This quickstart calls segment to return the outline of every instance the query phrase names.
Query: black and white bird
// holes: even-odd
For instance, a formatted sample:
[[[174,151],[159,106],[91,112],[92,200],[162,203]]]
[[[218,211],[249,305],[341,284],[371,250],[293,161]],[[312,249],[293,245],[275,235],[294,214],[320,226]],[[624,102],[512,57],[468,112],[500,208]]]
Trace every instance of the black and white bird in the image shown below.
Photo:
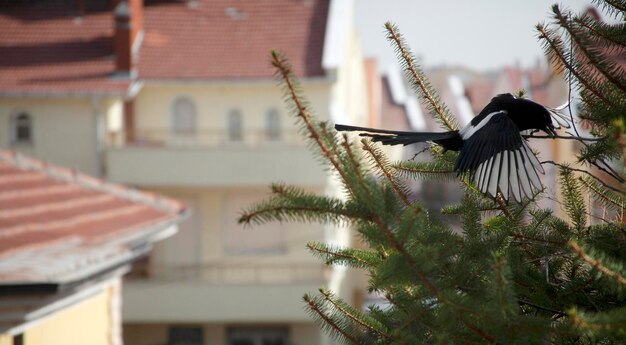
[[[336,124],[335,129],[339,131],[359,131],[361,136],[371,137],[374,142],[380,142],[385,145],[404,145],[430,141],[442,146],[445,150],[460,151],[453,170],[459,175],[468,175],[482,193],[495,197],[499,191],[506,202],[511,197],[520,203],[524,196],[531,198],[535,190],[543,189],[538,173],[545,174],[543,167],[523,136],[522,131],[542,130],[552,137],[556,135],[555,129],[563,127],[569,128],[568,116],[560,112],[567,104],[554,108],[547,107],[527,99],[519,98],[509,93],[495,96],[476,117],[461,130],[442,132],[412,132],[385,130]]]

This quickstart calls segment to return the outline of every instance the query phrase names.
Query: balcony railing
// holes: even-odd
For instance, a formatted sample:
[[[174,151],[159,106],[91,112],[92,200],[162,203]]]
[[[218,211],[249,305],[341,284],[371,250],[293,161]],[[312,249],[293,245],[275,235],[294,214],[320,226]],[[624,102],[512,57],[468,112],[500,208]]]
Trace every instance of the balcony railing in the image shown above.
[[[277,145],[300,146],[304,145],[301,135],[295,130],[283,131],[271,133],[266,130],[247,130],[236,133],[230,133],[226,130],[214,129],[200,129],[192,131],[176,131],[166,128],[143,128],[135,131],[133,142],[129,142],[123,143],[118,140],[111,139],[111,146],[119,146],[168,147],[193,148],[207,148],[229,146],[255,147],[269,145]]]
[[[127,275],[127,279],[138,280],[146,280],[170,282],[179,282],[183,281],[213,284],[241,284],[248,285],[316,283],[326,281],[330,273],[327,266],[316,264],[234,264],[162,265],[158,264],[145,266],[143,273],[137,274],[137,267],[134,268],[134,274]]]

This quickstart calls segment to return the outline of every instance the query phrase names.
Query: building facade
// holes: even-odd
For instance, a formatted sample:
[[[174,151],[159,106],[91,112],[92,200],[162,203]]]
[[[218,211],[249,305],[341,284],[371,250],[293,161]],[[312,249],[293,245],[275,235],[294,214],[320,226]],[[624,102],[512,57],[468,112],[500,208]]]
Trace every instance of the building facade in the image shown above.
[[[325,285],[351,301],[355,291],[342,268],[329,268],[308,253],[304,245],[311,240],[346,246],[351,238],[346,228],[304,224],[267,224],[248,229],[236,223],[240,211],[268,196],[270,182],[293,184],[317,193],[340,194],[335,181],[314,158],[294,123],[296,119],[287,110],[268,59],[271,49],[281,50],[289,60],[318,119],[365,125],[368,117],[366,83],[359,39],[352,25],[352,0],[283,0],[241,3],[201,0],[178,1],[116,0],[77,4],[76,8],[16,6],[3,14],[2,31],[15,34],[0,36],[0,76],[0,145],[76,169],[180,199],[188,205],[193,214],[181,224],[179,234],[157,245],[150,257],[138,263],[123,288],[124,341],[128,345],[179,344],[314,344],[329,343],[303,309],[302,295]]]

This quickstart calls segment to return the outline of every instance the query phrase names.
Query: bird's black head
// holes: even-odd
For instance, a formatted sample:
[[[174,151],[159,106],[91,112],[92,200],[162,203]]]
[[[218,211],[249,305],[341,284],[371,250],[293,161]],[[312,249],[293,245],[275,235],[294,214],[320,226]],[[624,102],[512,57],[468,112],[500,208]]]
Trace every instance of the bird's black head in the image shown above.
[[[500,94],[494,97],[491,101],[494,105],[501,110],[506,110],[510,119],[518,126],[519,130],[538,129],[543,131],[550,135],[556,135],[555,129],[549,111],[543,106],[530,100],[516,97],[509,93],[505,94]]]

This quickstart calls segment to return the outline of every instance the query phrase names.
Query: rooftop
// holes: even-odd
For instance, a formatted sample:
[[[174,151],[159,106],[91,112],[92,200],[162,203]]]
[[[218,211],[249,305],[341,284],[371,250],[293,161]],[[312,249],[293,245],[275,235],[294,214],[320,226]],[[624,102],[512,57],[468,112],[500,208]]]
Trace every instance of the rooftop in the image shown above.
[[[186,211],[185,207],[175,200],[109,183],[71,170],[51,165],[7,151],[0,151],[0,289],[38,285],[49,286],[53,289],[85,279],[96,274],[119,266],[145,253],[155,237],[163,237],[173,224],[181,220]]]
[[[269,62],[269,52],[273,49],[281,50],[288,56],[296,75],[310,77],[323,76],[322,60],[326,22],[329,4],[328,0],[281,0],[265,1],[197,0],[194,5],[185,5],[178,2],[169,2],[145,8],[145,37],[141,50],[139,62],[139,79],[152,79],[186,78],[195,79],[270,78],[274,75]]]
[[[186,80],[271,78],[273,73],[268,60],[270,49],[279,49],[289,56],[294,72],[301,77],[323,76],[322,60],[329,0],[283,0],[261,1],[199,0],[182,1],[147,0],[143,10],[144,34],[140,42],[137,58],[138,80]],[[128,78],[115,77],[115,57],[113,51],[114,21],[112,8],[88,9],[84,15],[77,16],[75,8],[57,4],[15,5],[0,12],[0,94],[19,94],[100,93],[122,95],[127,93],[131,84]]]

